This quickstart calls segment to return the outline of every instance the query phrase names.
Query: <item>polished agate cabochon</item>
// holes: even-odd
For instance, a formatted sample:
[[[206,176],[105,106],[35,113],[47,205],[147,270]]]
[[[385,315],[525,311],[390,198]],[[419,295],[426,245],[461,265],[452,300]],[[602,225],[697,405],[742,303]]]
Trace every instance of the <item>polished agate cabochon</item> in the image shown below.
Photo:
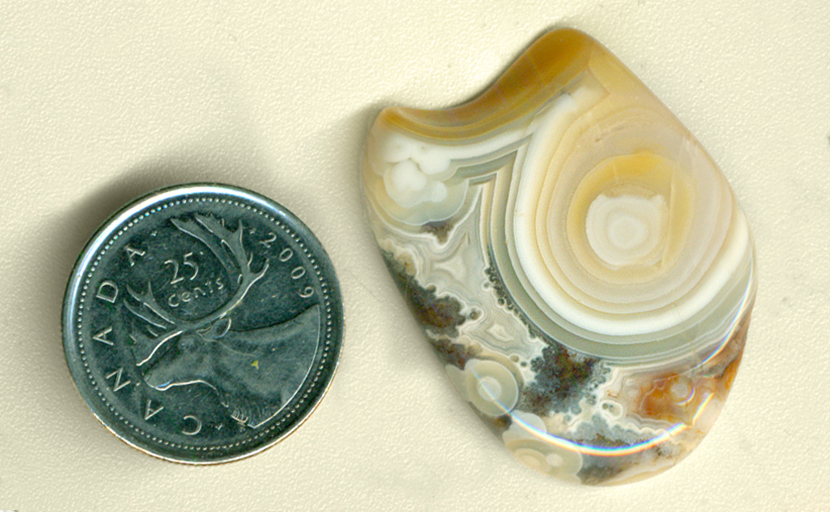
[[[367,142],[363,178],[372,227],[390,272],[458,391],[518,460],[539,471],[574,483],[607,484],[635,481],[671,467],[691,451],[712,426],[725,401],[741,358],[755,292],[753,244],[747,221],[725,177],[691,133],[620,61],[588,35],[564,28],[542,36],[482,95],[459,107],[435,111],[393,107],[383,111],[375,121]]]

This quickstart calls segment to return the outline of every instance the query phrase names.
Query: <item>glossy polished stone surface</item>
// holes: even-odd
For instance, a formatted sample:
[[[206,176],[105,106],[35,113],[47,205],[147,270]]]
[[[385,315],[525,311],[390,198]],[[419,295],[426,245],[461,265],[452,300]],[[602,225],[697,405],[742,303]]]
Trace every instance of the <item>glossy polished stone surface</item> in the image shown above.
[[[517,458],[538,471],[575,483],[614,484],[640,480],[673,466],[699,444],[723,407],[741,358],[755,292],[754,251],[747,221],[723,174],[694,137],[623,64],[587,34],[563,28],[542,36],[489,89],[468,103],[447,110],[429,111],[395,107],[384,110],[374,123],[366,148],[363,178],[372,227],[389,270],[457,390]]]

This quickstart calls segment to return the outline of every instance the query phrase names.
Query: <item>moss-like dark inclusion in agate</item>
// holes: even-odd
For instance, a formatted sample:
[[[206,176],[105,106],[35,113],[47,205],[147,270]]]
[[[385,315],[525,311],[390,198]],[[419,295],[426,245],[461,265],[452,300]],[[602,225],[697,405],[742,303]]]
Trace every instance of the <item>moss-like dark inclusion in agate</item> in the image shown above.
[[[398,261],[388,252],[382,251],[384,261],[400,292],[404,297],[411,311],[419,323],[435,335],[454,337],[458,336],[458,327],[466,321],[466,317],[460,314],[462,308],[460,303],[456,300],[448,297],[437,298],[434,288],[428,289],[424,288],[418,284],[414,277],[406,272],[404,263]]]
[[[531,326],[532,325],[516,307],[508,307],[527,327],[529,336],[542,338],[549,346],[543,350],[542,356],[530,361],[531,368],[535,373],[535,380],[523,388],[519,403],[522,409],[542,416],[552,411],[579,414],[579,401],[604,380],[606,369],[600,360],[572,352]],[[459,301],[450,297],[438,297],[434,288],[423,288],[407,270],[405,264],[397,259],[388,251],[382,251],[385,264],[414,316],[421,326],[434,335],[427,337],[437,354],[444,363],[463,369],[468,359],[476,355],[474,350],[464,345],[453,342],[453,338],[458,336],[458,329],[467,319],[461,312],[462,306]],[[488,276],[501,303],[512,304],[497,278],[497,271],[487,271]],[[488,422],[495,421],[498,433],[508,428],[511,421],[508,414],[496,419],[481,415]]]
[[[503,305],[523,323],[531,338],[541,339],[549,346],[543,350],[542,356],[531,360],[531,368],[536,374],[536,379],[524,388],[519,403],[520,409],[542,416],[552,411],[580,413],[579,401],[584,397],[592,398],[589,392],[605,381],[608,370],[601,360],[574,352],[566,348],[533,324],[521,310],[517,307],[502,283],[498,270],[492,266],[487,266],[485,273],[498,299],[499,304]]]

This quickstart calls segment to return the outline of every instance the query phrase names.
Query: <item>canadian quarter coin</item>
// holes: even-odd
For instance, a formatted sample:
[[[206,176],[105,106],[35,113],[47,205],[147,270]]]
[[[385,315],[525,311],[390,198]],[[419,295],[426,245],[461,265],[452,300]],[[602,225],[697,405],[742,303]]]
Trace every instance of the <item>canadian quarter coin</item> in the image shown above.
[[[136,200],[112,216],[89,241],[72,272],[64,300],[63,340],[67,362],[78,390],[96,417],[115,435],[137,449],[167,460],[192,464],[225,463],[252,455],[277,443],[294,430],[307,418],[323,397],[337,368],[343,332],[343,310],[339,286],[332,264],[318,240],[300,220],[282,206],[253,192],[219,184],[189,184],[161,190]]]

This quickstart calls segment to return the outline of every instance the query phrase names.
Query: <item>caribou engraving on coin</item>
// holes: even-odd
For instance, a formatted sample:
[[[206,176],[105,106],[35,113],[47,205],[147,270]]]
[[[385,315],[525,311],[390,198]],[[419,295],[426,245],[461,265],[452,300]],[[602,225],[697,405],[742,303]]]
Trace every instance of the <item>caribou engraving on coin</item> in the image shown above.
[[[149,282],[144,293],[127,288],[133,304],[125,300],[125,307],[143,324],[143,328],[136,326],[129,335],[137,366],[145,366],[144,381],[153,388],[163,391],[171,387],[202,383],[216,392],[222,405],[229,408],[234,419],[255,428],[271,418],[299,388],[308,372],[318,337],[319,306],[313,306],[286,322],[262,328],[243,331],[234,331],[229,313],[243,302],[248,292],[269,270],[269,261],[265,259],[258,271],[252,270],[253,254],[247,255],[242,242],[244,231],[242,223],[231,233],[218,218],[196,214],[194,220],[170,219],[177,228],[202,242],[219,260],[230,275],[236,275],[236,290],[231,298],[217,310],[194,321],[177,318],[156,302]],[[146,364],[165,343],[175,343],[175,347],[152,364]],[[191,299],[206,295],[207,291],[197,285],[190,294]],[[185,260],[194,270],[192,278],[198,276],[198,265],[192,261]],[[185,278],[174,273],[173,281]]]
[[[336,369],[342,334],[342,308],[336,276],[324,250],[308,228],[280,205],[248,191],[222,185],[188,185],[160,191],[128,205],[99,230],[82,254],[70,281],[64,305],[64,343],[69,367],[82,396],[98,419],[117,436],[142,451],[170,460],[197,464],[233,461],[269,447],[299,426],[321,399]]]

